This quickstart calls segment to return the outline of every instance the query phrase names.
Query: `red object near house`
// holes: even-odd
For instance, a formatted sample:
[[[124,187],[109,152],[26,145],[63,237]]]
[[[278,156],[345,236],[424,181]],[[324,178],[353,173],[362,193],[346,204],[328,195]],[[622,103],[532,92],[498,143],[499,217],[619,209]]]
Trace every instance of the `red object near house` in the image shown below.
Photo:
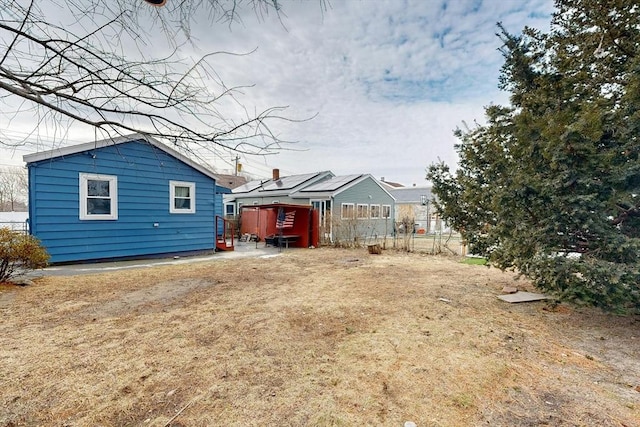
[[[241,220],[240,234],[257,235],[261,241],[269,241],[275,239],[283,239],[288,247],[298,247],[305,248],[311,246],[317,247],[319,242],[319,212],[309,205],[275,204],[243,206],[241,212]]]
[[[217,250],[226,251],[234,251],[234,231],[232,223],[221,216],[215,215],[215,225],[216,247]]]

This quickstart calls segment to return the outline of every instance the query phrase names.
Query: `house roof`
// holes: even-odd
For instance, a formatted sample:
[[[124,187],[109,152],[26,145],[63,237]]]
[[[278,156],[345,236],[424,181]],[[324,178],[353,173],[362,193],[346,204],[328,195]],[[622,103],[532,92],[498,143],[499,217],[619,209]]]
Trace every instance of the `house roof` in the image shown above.
[[[366,175],[358,174],[349,175],[335,176],[331,178],[298,190],[296,193],[291,195],[292,198],[304,198],[325,197],[336,194],[353,185],[357,181],[359,182]]]
[[[318,172],[306,174],[286,176],[275,180],[271,179],[264,181],[252,181],[242,186],[236,188],[232,190],[233,194],[239,197],[255,197],[289,195],[305,185],[312,185],[320,180],[333,177],[333,174],[329,171]]]
[[[246,198],[272,196],[281,196],[285,195],[295,199],[302,199],[332,197],[365,180],[370,179],[374,181],[381,189],[391,197],[393,196],[388,188],[378,181],[371,174],[355,174],[338,176],[334,176],[332,172],[328,171],[283,177],[277,180],[253,181],[232,190],[233,196],[225,200],[228,202],[242,198]]]
[[[301,192],[315,192],[334,191],[340,188],[349,184],[362,176],[361,174],[355,174],[351,175],[335,176],[329,179],[312,185],[299,190]]]
[[[264,183],[261,190],[263,191],[291,190],[309,181],[319,175],[319,173],[310,173],[306,174],[286,176],[276,180],[271,180]]]
[[[23,159],[27,164],[45,160],[48,160],[102,148],[132,142],[146,142],[162,151],[186,164],[194,169],[215,180],[217,179],[214,172],[195,162],[177,151],[149,136],[141,134],[132,134],[114,138],[108,138],[103,140],[70,146],[24,155]]]
[[[247,183],[249,181],[243,176],[224,174],[215,174],[217,181],[217,185],[231,189],[239,187]]]
[[[329,179],[301,189],[290,196],[293,198],[309,198],[333,196],[367,179],[371,179],[380,186],[381,189],[391,196],[390,191],[386,188],[370,174],[355,174],[351,175],[336,176]]]
[[[382,178],[380,181],[381,183],[390,188],[402,188],[405,186],[399,183],[387,181]]]
[[[396,203],[411,203],[420,204],[422,201],[420,196],[426,196],[427,200],[430,201],[434,198],[430,187],[422,186],[424,187],[410,187],[394,188],[389,190],[389,191],[396,201]]]
[[[257,180],[252,180],[242,185],[232,189],[232,193],[236,194],[247,193],[252,191],[256,189],[262,185],[263,181]]]

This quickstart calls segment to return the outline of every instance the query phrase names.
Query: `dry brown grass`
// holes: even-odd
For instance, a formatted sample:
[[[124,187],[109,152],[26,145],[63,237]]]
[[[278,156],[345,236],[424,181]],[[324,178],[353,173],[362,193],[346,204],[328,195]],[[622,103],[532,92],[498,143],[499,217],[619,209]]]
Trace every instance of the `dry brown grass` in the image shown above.
[[[215,426],[356,426],[369,425],[400,426],[409,419],[422,426],[640,426],[640,332],[638,317],[619,317],[561,306],[555,311],[546,310],[544,303],[509,305],[496,298],[503,286],[515,284],[512,275],[479,266],[462,265],[457,260],[386,251],[381,255],[368,255],[365,250],[287,250],[281,257],[222,261],[85,276],[41,278],[33,287],[0,287],[0,426]]]

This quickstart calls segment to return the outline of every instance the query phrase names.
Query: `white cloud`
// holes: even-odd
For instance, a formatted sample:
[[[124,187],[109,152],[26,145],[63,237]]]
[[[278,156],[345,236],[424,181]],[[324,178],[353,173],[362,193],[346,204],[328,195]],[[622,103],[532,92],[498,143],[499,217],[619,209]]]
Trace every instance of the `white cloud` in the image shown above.
[[[449,163],[455,163],[453,130],[464,122],[483,121],[483,106],[506,102],[506,95],[497,90],[499,70],[502,62],[496,24],[500,20],[508,31],[518,33],[526,24],[548,31],[552,0],[502,0],[390,1],[335,1],[323,12],[320,2],[283,2],[282,24],[273,13],[258,20],[249,11],[241,24],[210,23],[204,16],[193,26],[194,48],[183,48],[181,55],[200,55],[212,51],[255,52],[247,56],[216,56],[211,63],[228,85],[255,85],[246,89],[240,99],[248,108],[260,110],[272,106],[289,105],[287,116],[305,118],[318,114],[313,120],[297,123],[274,123],[273,128],[283,139],[299,141],[296,150],[262,158],[242,158],[246,171],[268,178],[271,167],[279,167],[284,174],[331,170],[338,174],[366,173],[407,184],[424,184],[425,167],[439,158]],[[211,160],[220,168],[229,168],[233,154],[225,158],[217,157]]]
[[[438,159],[455,164],[453,130],[464,122],[483,121],[483,107],[489,104],[506,102],[506,95],[497,90],[499,70],[502,62],[496,23],[501,20],[508,31],[518,32],[527,24],[547,30],[551,1],[528,2],[507,1],[473,2],[455,1],[444,3],[419,1],[404,3],[390,1],[386,2],[337,2],[322,18],[308,2],[289,8],[285,22],[288,32],[272,23],[262,23],[247,29],[240,39],[245,42],[255,40],[260,49],[249,58],[241,58],[250,65],[229,75],[257,83],[246,98],[256,97],[259,106],[290,104],[290,112],[299,117],[318,112],[319,116],[310,122],[282,126],[284,139],[298,140],[305,152],[284,152],[267,160],[268,164],[289,173],[328,169],[340,174],[364,172],[407,184],[424,184],[425,167]],[[261,162],[259,171],[268,176],[268,168]],[[542,15],[546,18],[535,18],[528,15]]]

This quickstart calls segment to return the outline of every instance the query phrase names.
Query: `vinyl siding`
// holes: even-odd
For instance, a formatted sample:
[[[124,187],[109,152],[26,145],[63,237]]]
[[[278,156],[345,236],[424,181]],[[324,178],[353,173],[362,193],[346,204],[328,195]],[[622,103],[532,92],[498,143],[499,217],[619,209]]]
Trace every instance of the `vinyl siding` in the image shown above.
[[[31,232],[40,239],[49,252],[53,263],[111,258],[132,257],[191,251],[208,250],[214,248],[214,217],[216,210],[216,196],[214,180],[161,150],[143,141],[135,141],[29,164],[30,190],[30,212]],[[117,177],[118,211],[118,220],[79,220],[79,177],[80,173],[112,175]],[[170,180],[196,182],[196,214],[169,214],[169,184]]]
[[[376,219],[361,219],[357,220],[359,225],[358,230],[359,234],[363,236],[380,235],[391,234],[393,227],[393,220],[394,202],[393,198],[378,185],[371,177],[367,177],[366,179],[336,194],[333,201],[333,215],[340,215],[342,203],[352,203],[354,206],[354,211],[357,212],[357,204],[366,204],[369,208],[370,215],[370,205],[380,205],[382,211],[382,205],[390,205],[392,218],[386,219],[382,218]]]
[[[215,215],[219,216],[224,217],[224,211],[223,194],[230,194],[231,190],[225,187],[219,186],[216,185],[215,205],[214,207]]]

